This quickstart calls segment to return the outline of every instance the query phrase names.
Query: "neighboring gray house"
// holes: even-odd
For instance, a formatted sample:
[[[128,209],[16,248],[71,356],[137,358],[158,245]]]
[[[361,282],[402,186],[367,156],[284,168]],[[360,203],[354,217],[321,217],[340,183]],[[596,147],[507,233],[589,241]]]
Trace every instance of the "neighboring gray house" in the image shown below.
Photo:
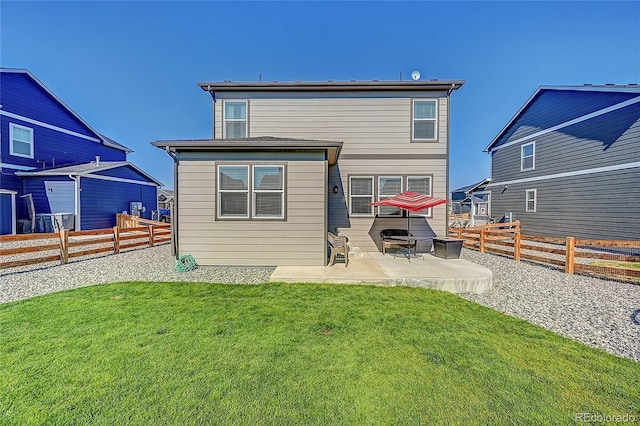
[[[602,239],[640,239],[640,85],[541,86],[485,149],[491,156],[492,166],[491,182],[486,186],[491,192],[491,211],[500,215],[512,211],[512,219],[521,221],[523,233],[532,235]]]
[[[157,141],[152,144],[168,151],[175,161],[175,199],[177,216],[174,220],[178,255],[192,254],[201,265],[325,265],[327,260],[327,231],[337,232],[348,237],[354,251],[378,251],[381,247],[379,231],[386,228],[407,228],[407,217],[396,208],[370,207],[373,201],[408,190],[443,198],[448,195],[449,127],[449,101],[451,93],[461,87],[464,81],[430,81],[308,82],[198,83],[213,99],[213,139],[185,141]],[[438,206],[411,217],[411,230],[416,234],[429,237],[447,235],[447,206]]]

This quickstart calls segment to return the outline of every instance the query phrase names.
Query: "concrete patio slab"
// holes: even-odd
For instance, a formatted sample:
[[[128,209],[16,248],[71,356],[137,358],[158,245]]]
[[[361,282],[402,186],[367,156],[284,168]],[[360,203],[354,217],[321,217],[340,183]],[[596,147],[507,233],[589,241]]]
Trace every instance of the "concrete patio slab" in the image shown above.
[[[384,255],[380,253],[364,253],[356,258],[350,258],[349,265],[345,268],[344,263],[337,263],[332,266],[278,266],[270,278],[270,282],[303,282],[357,284],[367,284],[393,286],[405,286],[438,289],[456,293],[482,293],[492,287],[492,273],[489,269],[462,259],[442,259],[429,254],[409,260],[405,257],[400,255],[394,258],[392,254]]]

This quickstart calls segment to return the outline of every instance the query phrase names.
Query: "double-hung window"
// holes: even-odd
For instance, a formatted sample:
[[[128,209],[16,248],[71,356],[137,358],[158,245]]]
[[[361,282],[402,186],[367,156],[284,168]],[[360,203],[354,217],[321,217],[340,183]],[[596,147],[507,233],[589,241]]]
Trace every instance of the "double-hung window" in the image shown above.
[[[532,142],[521,146],[521,171],[535,170],[535,142]]]
[[[252,216],[255,218],[284,218],[284,167],[280,165],[253,165],[253,208]]]
[[[224,114],[223,118],[224,122],[224,133],[223,137],[228,138],[244,138],[248,137],[247,125],[248,121],[247,106],[247,101],[224,101]]]
[[[396,176],[390,177],[384,176],[380,176],[378,179],[378,200],[380,201],[398,194],[402,192],[402,176]],[[401,216],[402,212],[400,208],[392,206],[378,206],[378,215]]]
[[[536,212],[537,204],[537,189],[527,189],[525,192],[526,203],[525,210],[527,212]]]
[[[373,208],[370,204],[374,201],[374,177],[370,176],[364,177],[349,177],[350,191],[349,195],[350,199],[350,215],[355,216],[373,216]]]
[[[398,207],[390,206],[379,206],[374,208],[370,205],[374,200],[374,194],[376,194],[376,200],[382,200],[394,196],[405,191],[410,191],[429,196],[432,194],[432,180],[431,176],[424,176],[407,175],[403,176],[349,176],[349,212],[350,216],[374,216],[375,213],[380,216],[390,217],[406,216],[406,212]],[[411,214],[422,216],[431,216],[431,208]]]
[[[424,195],[428,196],[432,196],[432,181],[431,176],[407,176],[407,190],[413,192]],[[416,214],[422,216],[431,216],[431,208],[428,208],[415,213]]]
[[[9,128],[10,130],[10,155],[34,159],[33,140],[33,128],[26,127],[11,123]]]
[[[436,140],[437,128],[437,100],[413,100],[412,133],[412,140],[417,141],[431,141]]]
[[[285,202],[284,165],[237,165],[218,165],[218,189],[217,218],[222,219],[284,219]]]

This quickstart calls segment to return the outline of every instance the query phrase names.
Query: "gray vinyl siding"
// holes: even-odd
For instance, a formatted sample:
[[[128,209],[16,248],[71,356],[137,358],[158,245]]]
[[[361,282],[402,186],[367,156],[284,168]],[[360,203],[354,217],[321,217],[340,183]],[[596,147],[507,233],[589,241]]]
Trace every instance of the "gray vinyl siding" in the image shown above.
[[[523,234],[559,237],[571,236],[588,239],[603,239],[640,240],[640,168],[626,170],[516,184],[510,184],[504,192],[499,186],[492,191],[492,211],[494,216],[499,217],[509,211],[513,212],[513,219],[521,221]],[[525,193],[527,189],[537,189],[537,208],[535,213],[525,213]]]
[[[306,161],[286,161],[286,220],[216,220],[215,161],[203,160],[181,161],[178,170],[178,192],[180,199],[178,207],[178,218],[180,255],[192,254],[200,265],[253,265],[257,266],[296,265],[303,266],[307,265],[324,266],[326,261],[326,229],[327,171],[326,160],[312,160]]]
[[[445,92],[370,93],[366,94],[330,93],[307,95],[248,93],[236,93],[228,94],[217,92],[214,132],[216,138],[222,138],[222,99],[228,96],[238,99],[248,99],[248,137],[271,136],[290,138],[340,141],[344,143],[337,166],[330,168],[328,187],[329,194],[328,229],[347,236],[352,246],[364,251],[379,251],[379,228],[406,228],[406,218],[378,218],[348,217],[348,179],[350,175],[402,176],[411,175],[432,175],[432,196],[447,198],[448,116],[448,98]],[[435,141],[411,142],[412,124],[412,99],[437,99],[438,104],[437,137]],[[446,236],[446,206],[440,206],[433,209],[433,218],[412,218],[411,227],[413,233],[422,236]],[[337,196],[331,190],[335,184],[341,189]]]
[[[527,141],[497,150],[492,153],[492,183],[595,168],[640,161],[640,103],[601,116]],[[535,171],[520,171],[520,154],[521,146],[535,141]]]

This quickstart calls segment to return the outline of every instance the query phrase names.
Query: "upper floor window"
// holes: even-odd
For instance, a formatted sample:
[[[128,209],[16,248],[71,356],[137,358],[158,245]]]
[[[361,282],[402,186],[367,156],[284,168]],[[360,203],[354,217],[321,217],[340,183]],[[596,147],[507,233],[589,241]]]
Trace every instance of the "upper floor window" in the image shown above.
[[[437,122],[437,100],[413,100],[412,135],[412,140],[420,141],[423,140],[436,140]]]
[[[15,124],[11,123],[10,126],[10,155],[34,159],[33,142],[33,129]]]
[[[521,171],[534,170],[535,168],[535,141],[521,146]]]
[[[218,170],[218,194],[217,217],[223,219],[284,219],[284,200],[285,196],[284,183],[284,165],[278,165],[219,165]]]
[[[536,212],[537,204],[537,189],[527,189],[525,192],[526,203],[525,210],[527,212]]]
[[[350,204],[350,215],[357,216],[373,216],[373,207],[369,204],[373,203],[374,191],[374,177],[370,176],[365,177],[350,177],[349,182],[350,186],[349,190]]]
[[[248,136],[247,127],[247,101],[224,101],[224,138],[245,138]]]

